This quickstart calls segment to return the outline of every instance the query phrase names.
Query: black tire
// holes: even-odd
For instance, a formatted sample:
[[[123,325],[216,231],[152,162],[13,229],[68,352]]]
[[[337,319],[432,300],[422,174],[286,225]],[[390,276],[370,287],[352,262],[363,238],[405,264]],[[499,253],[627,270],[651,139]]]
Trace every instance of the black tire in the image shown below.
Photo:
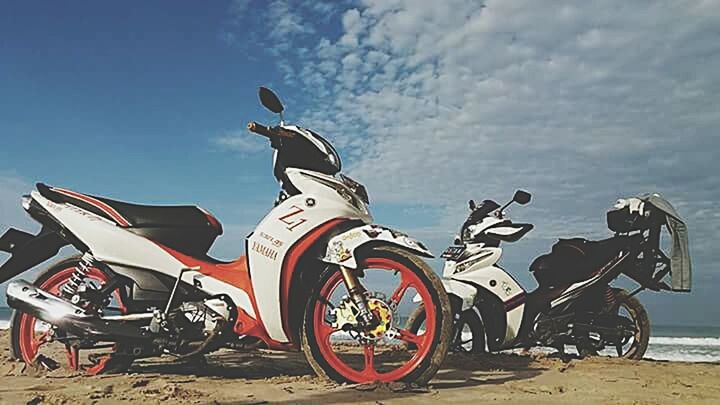
[[[97,364],[92,369],[92,374],[119,372],[124,372],[130,367],[134,359],[127,356],[112,356],[103,360],[101,364]],[[77,266],[81,260],[81,256],[76,255],[59,261],[53,264],[46,270],[39,274],[33,284],[39,287],[56,274],[69,268]],[[17,360],[23,361],[20,341],[21,337],[19,324],[23,313],[16,310],[13,310],[10,320],[10,350],[13,358]]]
[[[608,308],[607,313],[612,314],[618,314],[621,309],[625,310],[627,314],[634,324],[636,331],[629,346],[625,347],[616,348],[617,357],[635,360],[641,360],[648,348],[650,335],[650,321],[647,313],[644,307],[636,297],[630,295],[626,290],[618,288],[612,288],[615,304],[613,308]],[[586,347],[582,345],[575,345],[581,358],[597,356],[598,352],[591,348]]]
[[[446,357],[448,351],[452,329],[452,317],[450,303],[441,281],[435,272],[421,259],[405,250],[393,247],[382,246],[371,249],[364,258],[380,258],[389,259],[402,264],[411,270],[423,283],[429,291],[436,309],[436,322],[438,326],[432,339],[430,351],[417,367],[405,376],[401,381],[421,385],[425,384],[434,376]],[[301,336],[302,342],[302,348],[309,363],[319,377],[341,383],[358,381],[350,381],[333,368],[321,353],[314,331],[314,315],[315,306],[320,297],[320,291],[340,269],[332,265],[322,273],[319,281],[311,293],[306,306]]]
[[[453,327],[452,340],[449,351],[455,353],[466,353],[477,354],[484,353],[486,348],[486,339],[484,327],[482,320],[474,308],[462,312],[454,323]],[[412,332],[417,333],[423,325],[425,321],[425,312],[422,306],[418,306],[411,314],[406,323],[406,328]],[[467,325],[470,328],[471,340],[467,341],[462,340],[462,332]],[[469,343],[472,345],[469,348],[463,347]]]
[[[645,308],[635,296],[631,296],[625,289],[614,288],[616,306],[611,313],[616,313],[621,309],[625,309],[630,315],[636,327],[636,333],[632,344],[626,352],[622,353],[621,357],[629,359],[638,360],[642,359],[648,348],[651,330],[650,320]]]

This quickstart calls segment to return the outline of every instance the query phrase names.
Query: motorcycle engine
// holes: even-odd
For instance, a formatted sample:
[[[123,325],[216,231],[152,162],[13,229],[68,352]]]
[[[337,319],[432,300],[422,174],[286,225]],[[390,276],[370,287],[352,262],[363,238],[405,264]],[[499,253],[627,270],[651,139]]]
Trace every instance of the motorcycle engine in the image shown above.
[[[219,298],[215,298],[200,302],[186,302],[181,305],[178,310],[184,317],[182,324],[186,320],[206,337],[221,330],[231,318],[230,307],[225,301]],[[180,321],[176,317],[176,322]]]
[[[202,301],[194,301],[184,302],[166,316],[164,312],[156,310],[149,326],[149,330],[162,336],[157,341],[163,350],[181,357],[195,355],[213,349],[220,340],[218,339],[225,329],[232,326],[237,314],[236,310],[232,302],[224,296],[207,298]]]

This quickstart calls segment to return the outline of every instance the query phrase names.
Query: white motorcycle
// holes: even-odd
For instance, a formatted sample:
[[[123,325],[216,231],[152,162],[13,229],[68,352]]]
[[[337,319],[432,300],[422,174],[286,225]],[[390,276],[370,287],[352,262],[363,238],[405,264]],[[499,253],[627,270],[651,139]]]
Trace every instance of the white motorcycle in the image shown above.
[[[320,375],[340,382],[399,381],[425,383],[433,376],[447,353],[451,323],[450,303],[439,278],[418,256],[433,257],[423,244],[399,232],[372,224],[365,187],[341,174],[341,161],[335,149],[316,132],[282,122],[283,105],[274,93],[260,87],[260,100],[267,109],[280,115],[280,125],[270,127],[251,122],[248,130],[269,139],[274,150],[274,172],[283,187],[277,203],[246,240],[246,254],[234,261],[222,262],[207,256],[208,249],[223,230],[217,218],[197,206],[150,206],[131,204],[41,184],[21,201],[26,212],[43,226],[37,236],[11,228],[0,239],[0,249],[13,256],[0,267],[0,282],[4,282],[56,255],[61,247],[71,245],[80,253],[51,266],[32,283],[22,280],[11,281],[7,289],[7,302],[15,309],[11,323],[12,354],[21,361],[47,368],[57,368],[64,360],[72,369],[83,369],[92,374],[127,369],[136,358],[168,354],[181,359],[195,359],[218,348],[303,350],[313,369]],[[423,298],[428,332],[418,336],[397,324],[397,309],[404,297],[409,301],[415,293]],[[415,349],[398,355],[397,347],[412,344]]]
[[[622,200],[607,215],[608,227],[616,233],[613,237],[598,242],[579,238],[561,240],[553,246],[551,253],[539,257],[529,266],[540,286],[528,294],[507,271],[497,265],[502,253],[500,242],[516,242],[534,228],[531,224],[513,223],[503,211],[512,203],[527,204],[531,197],[527,192],[517,191],[512,200],[502,207],[494,201],[486,200],[478,206],[470,200],[471,212],[453,246],[449,247],[442,255],[446,260],[443,272],[443,282],[456,315],[451,351],[472,353],[538,346],[552,347],[563,353],[566,345],[575,346],[581,356],[603,353],[634,359],[642,358],[647,348],[650,335],[650,323],[646,310],[635,295],[644,289],[690,291],[690,262],[685,224],[669,203],[658,195],[648,195]],[[425,324],[424,310],[421,304],[411,315],[406,324],[409,330],[420,334]],[[673,243],[672,260],[660,250],[660,234],[664,224],[670,231]],[[623,273],[641,286],[631,293],[609,285]],[[670,273],[672,277],[672,287],[662,280]]]

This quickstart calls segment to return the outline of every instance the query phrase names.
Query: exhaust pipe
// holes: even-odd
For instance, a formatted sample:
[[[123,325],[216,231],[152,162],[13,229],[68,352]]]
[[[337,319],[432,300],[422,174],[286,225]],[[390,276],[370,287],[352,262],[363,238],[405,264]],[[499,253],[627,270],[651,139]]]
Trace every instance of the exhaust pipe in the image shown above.
[[[143,326],[134,321],[151,319],[153,314],[136,314],[125,316],[100,317],[95,315],[87,314],[83,309],[40,289],[24,280],[16,280],[8,284],[6,293],[8,305],[13,308],[78,336],[83,336],[113,340],[124,338],[141,339],[149,337],[149,332],[139,328]]]

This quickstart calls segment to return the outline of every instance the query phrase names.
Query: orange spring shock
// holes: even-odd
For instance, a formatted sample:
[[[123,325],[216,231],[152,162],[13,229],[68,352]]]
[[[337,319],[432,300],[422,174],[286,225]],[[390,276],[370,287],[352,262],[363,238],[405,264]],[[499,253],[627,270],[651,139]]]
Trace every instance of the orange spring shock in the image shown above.
[[[61,293],[67,298],[72,299],[77,293],[80,286],[84,284],[84,280],[85,278],[92,268],[94,264],[94,257],[88,252],[83,255],[81,260],[76,267],[70,279],[67,283],[63,284],[60,288]]]
[[[605,306],[607,311],[608,311],[614,308],[616,304],[616,299],[614,289],[609,286],[608,286],[605,293]]]

